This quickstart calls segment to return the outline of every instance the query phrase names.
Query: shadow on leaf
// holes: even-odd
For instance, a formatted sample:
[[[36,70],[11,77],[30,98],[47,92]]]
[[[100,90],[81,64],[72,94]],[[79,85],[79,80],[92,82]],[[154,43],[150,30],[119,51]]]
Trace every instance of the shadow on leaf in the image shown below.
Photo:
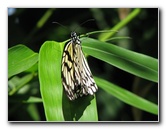
[[[84,112],[89,105],[91,104],[91,100],[95,99],[94,98],[94,96],[89,96],[91,95],[81,97],[73,101],[70,101],[67,97],[65,93],[63,93],[63,100],[62,104],[64,117],[65,121],[79,121],[79,119],[83,116]]]

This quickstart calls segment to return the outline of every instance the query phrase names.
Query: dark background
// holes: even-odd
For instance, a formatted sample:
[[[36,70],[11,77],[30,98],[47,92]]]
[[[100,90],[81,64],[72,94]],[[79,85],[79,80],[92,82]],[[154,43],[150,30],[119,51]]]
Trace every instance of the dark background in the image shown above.
[[[27,46],[35,52],[39,52],[40,47],[45,41],[49,40],[60,41],[64,41],[70,38],[70,32],[76,28],[77,33],[84,34],[91,31],[110,29],[114,26],[129,14],[129,13],[135,9],[101,8],[65,8],[67,9],[59,8],[54,9],[42,8],[8,8],[8,48],[18,44],[23,44]],[[158,10],[157,8],[147,8],[141,9],[140,14],[118,32],[115,36],[126,36],[132,39],[117,40],[110,42],[121,47],[128,49],[154,57],[154,58],[158,58]],[[99,75],[113,83],[114,83],[157,104],[158,102],[158,84],[142,79],[119,69],[101,61],[92,57],[88,57],[88,62],[92,72],[95,77]],[[130,106],[122,102],[114,97],[99,89],[97,93],[97,104],[99,120],[104,121],[132,121],[136,120],[141,121],[158,121],[158,116],[148,113]],[[33,117],[29,114],[27,110],[29,105],[27,104],[14,105],[9,102],[8,109],[9,107],[9,112],[8,116],[10,121],[28,121],[26,120],[34,121]],[[36,120],[45,120],[43,105],[40,102],[39,104],[35,104],[36,110],[40,117]],[[37,27],[38,22],[43,16],[47,12],[51,12],[51,15],[47,18],[45,23],[41,27]],[[33,84],[38,91],[35,95],[40,97],[38,78],[33,80]],[[95,21],[88,22],[80,27],[80,24],[89,19],[95,19]],[[57,24],[53,24],[52,22],[57,22],[65,26],[65,27]],[[97,38],[97,36],[95,35],[89,37]]]

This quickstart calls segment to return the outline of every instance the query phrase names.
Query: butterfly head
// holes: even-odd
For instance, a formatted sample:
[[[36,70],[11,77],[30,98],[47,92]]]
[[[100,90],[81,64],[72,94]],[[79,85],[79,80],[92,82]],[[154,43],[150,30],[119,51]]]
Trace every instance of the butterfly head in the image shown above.
[[[81,44],[80,43],[79,35],[78,37],[76,33],[76,32],[71,32],[71,40],[75,43]]]

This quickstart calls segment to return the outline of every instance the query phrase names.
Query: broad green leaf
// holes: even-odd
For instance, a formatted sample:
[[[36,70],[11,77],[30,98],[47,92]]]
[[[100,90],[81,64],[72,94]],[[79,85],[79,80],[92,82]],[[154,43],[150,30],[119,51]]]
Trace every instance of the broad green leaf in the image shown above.
[[[30,49],[27,47],[23,45],[18,45],[16,46],[15,46],[11,48],[9,48],[8,53],[8,78],[10,78],[12,76],[22,72],[28,69],[34,65],[38,60],[38,54],[34,52]]]
[[[66,96],[66,94],[64,94],[63,99],[63,107],[64,117],[66,121],[98,121],[98,119],[96,100],[93,96],[90,96],[90,95],[79,98],[73,101],[70,101]]]
[[[34,64],[33,66],[23,72],[33,73],[37,73],[38,69],[38,63]]]
[[[79,100],[71,101],[69,100],[63,90],[62,82],[61,77],[61,61],[63,50],[65,43],[60,43],[52,41],[46,41],[42,46],[39,53],[39,73],[40,89],[43,101],[46,117],[47,121],[65,121],[63,120],[70,121],[94,121],[98,120],[97,113],[96,103],[96,99],[92,96],[88,96],[77,99]]]
[[[39,74],[40,90],[43,102],[45,113],[47,121],[64,121],[63,113],[62,108],[62,96],[63,90],[61,80],[61,65],[62,49],[63,45],[53,41],[46,41],[42,46],[39,53],[39,65],[38,63],[39,69]]]
[[[108,63],[116,67],[135,75],[151,81],[158,82],[158,60],[149,56],[131,51],[117,46],[112,44],[110,44],[93,39],[89,38],[82,38],[82,43],[83,41],[82,47],[83,45],[83,51],[88,54],[92,56]]]
[[[132,106],[136,107],[140,109],[156,115],[158,115],[158,105],[155,104],[145,99],[140,97],[135,94],[133,94],[133,93],[126,90],[120,87],[105,80],[97,77],[95,77],[95,80],[98,86],[99,86],[104,90],[115,97],[128,104]]]

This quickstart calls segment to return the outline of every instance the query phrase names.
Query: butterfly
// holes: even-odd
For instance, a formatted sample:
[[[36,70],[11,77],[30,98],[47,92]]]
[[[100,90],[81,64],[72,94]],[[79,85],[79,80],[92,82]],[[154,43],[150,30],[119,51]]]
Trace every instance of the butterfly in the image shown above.
[[[76,32],[71,32],[71,38],[69,42],[65,45],[62,58],[62,68],[61,66],[62,74],[61,72],[62,79],[62,83],[67,96],[70,100],[74,100],[85,95],[94,95],[94,94],[98,89],[98,88],[94,80],[91,72],[89,67],[82,50],[81,43],[79,36],[77,36]]]

